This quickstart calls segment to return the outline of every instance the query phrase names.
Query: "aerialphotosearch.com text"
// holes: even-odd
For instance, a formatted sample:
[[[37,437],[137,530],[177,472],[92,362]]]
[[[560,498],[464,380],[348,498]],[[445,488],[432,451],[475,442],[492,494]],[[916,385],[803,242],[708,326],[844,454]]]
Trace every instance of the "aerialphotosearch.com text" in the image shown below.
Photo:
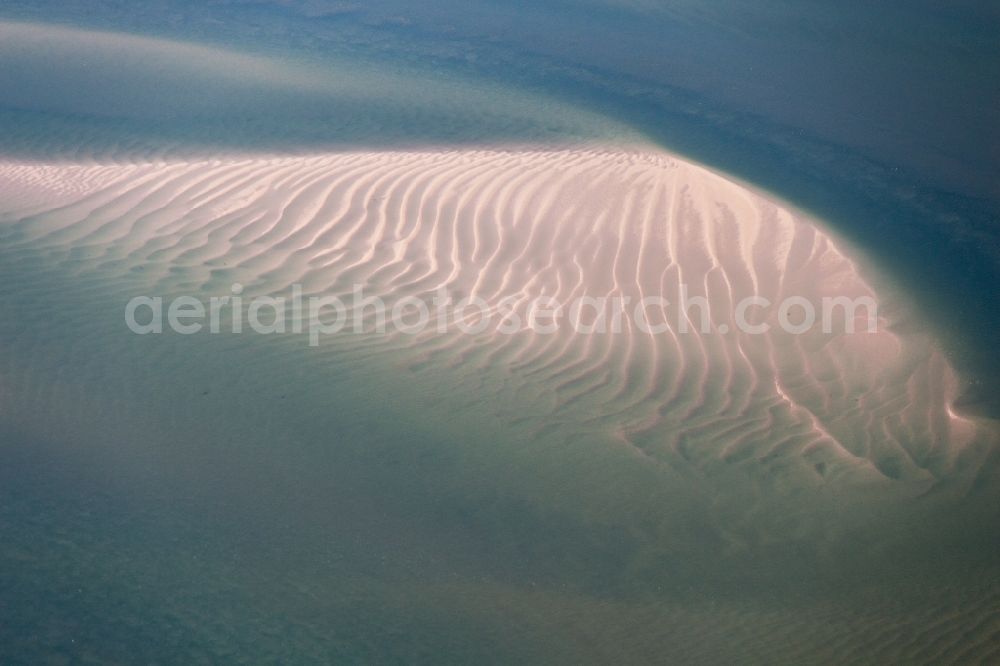
[[[292,286],[290,295],[245,295],[243,285],[235,283],[228,294],[201,298],[187,294],[168,299],[161,296],[135,296],[125,306],[125,322],[129,329],[139,335],[158,334],[168,330],[180,334],[212,333],[307,334],[310,346],[317,346],[324,337],[340,334],[444,334],[455,331],[472,335],[492,332],[509,336],[527,331],[546,336],[567,330],[582,335],[618,334],[630,330],[649,335],[672,334],[766,334],[776,327],[789,334],[803,334],[817,329],[825,333],[877,332],[877,303],[870,297],[825,296],[821,300],[789,295],[776,302],[759,295],[745,296],[722,313],[714,312],[708,296],[692,294],[687,285],[679,284],[674,301],[660,295],[578,296],[563,302],[553,296],[510,295],[503,297],[460,296],[442,288],[423,296],[382,296],[366,292],[364,285],[355,285],[347,295],[304,295],[301,284]]]

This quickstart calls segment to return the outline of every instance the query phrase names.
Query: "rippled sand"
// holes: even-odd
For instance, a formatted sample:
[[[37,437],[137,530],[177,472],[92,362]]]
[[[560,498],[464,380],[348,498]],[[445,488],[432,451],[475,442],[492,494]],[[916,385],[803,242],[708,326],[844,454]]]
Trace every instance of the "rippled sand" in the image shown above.
[[[296,283],[309,295],[338,295],[350,304],[354,284],[392,303],[414,295],[429,303],[441,288],[456,299],[479,297],[496,313],[502,300],[522,311],[535,298],[548,295],[567,306],[579,297],[618,299],[634,305],[651,296],[664,298],[647,307],[650,326],[665,323],[670,330],[654,334],[626,321],[620,334],[591,334],[565,326],[555,335],[534,332],[469,334],[452,327],[444,336],[432,329],[416,336],[392,330],[377,339],[343,343],[405,348],[417,363],[443,348],[456,355],[482,352],[463,369],[506,367],[511,377],[543,391],[552,416],[587,413],[588,426],[616,433],[640,455],[709,465],[775,458],[808,462],[820,473],[853,473],[928,481],[947,475],[971,443],[983,438],[975,423],[952,412],[957,379],[926,335],[898,332],[884,315],[875,334],[860,319],[849,333],[841,315],[828,335],[816,327],[801,336],[780,330],[776,305],[767,309],[768,334],[739,331],[732,314],[740,299],[759,295],[776,304],[789,297],[805,297],[819,310],[823,297],[875,297],[873,290],[830,238],[808,220],[702,168],[655,153],[565,150],[552,152],[492,151],[350,153],[310,158],[273,158],[98,167],[3,165],[8,208],[22,196],[46,201],[7,216],[6,245],[86,254],[89,271],[143,272],[141,295],[228,295],[232,283],[244,284],[247,295],[288,295]],[[707,296],[713,330],[701,332],[702,308],[691,304],[679,327],[679,286],[692,297]]]
[[[104,445],[118,453],[132,445],[161,463],[178,432],[192,456],[225,459],[218,434],[250,413],[258,426],[233,425],[258,456],[232,499],[213,470],[174,460],[179,487],[212,488],[240,508],[273,502],[280,517],[297,515],[289,494],[325,496],[321,479],[292,474],[250,501],[241,485],[266,474],[286,453],[308,467],[302,447],[337,448],[337,423],[365,410],[423,430],[413,450],[448,457],[451,473],[433,483],[410,480],[432,468],[416,457],[406,469],[372,475],[391,525],[411,525],[403,543],[456,540],[416,568],[415,578],[393,592],[371,592],[381,605],[399,595],[439,612],[454,605],[487,625],[522,616],[524,650],[551,658],[725,659],[789,662],[818,655],[835,660],[967,663],[996,656],[996,587],[980,589],[934,555],[902,568],[938,577],[913,599],[895,598],[878,586],[897,555],[922,546],[967,505],[990,516],[998,432],[994,424],[953,410],[960,383],[936,344],[897,295],[873,287],[839,241],[803,215],[692,163],[653,150],[580,148],[389,151],[97,165],[1,163],[0,243],[8,265],[3,295],[17,320],[42,322],[50,310],[80,333],[52,334],[66,346],[23,335],[11,320],[0,378],[2,412],[16,429],[55,440],[74,430],[87,442],[116,422]],[[341,295],[347,300],[356,284],[390,304],[406,297],[479,297],[492,307],[550,296],[566,304],[579,296],[677,301],[681,283],[711,305],[712,332],[672,329],[654,335],[627,325],[619,334],[460,332],[337,334],[310,348],[304,336],[133,336],[124,328],[124,303],[134,295],[225,297],[236,282],[253,295]],[[770,309],[768,334],[739,332],[732,315],[736,302],[756,294],[778,304],[783,298],[869,297],[879,301],[879,332],[846,332],[843,320],[830,332],[786,333]],[[377,467],[372,449],[407,459],[410,442],[399,435],[351,459],[358,468]],[[324,392],[348,371],[356,381],[357,401]],[[323,614],[308,621],[303,645],[323,649]],[[835,599],[811,589],[818,582],[859,587]],[[517,503],[526,504],[539,532],[519,532]],[[596,634],[590,655],[558,644]],[[86,415],[52,413],[80,400],[93,401]],[[41,277],[29,286],[8,282],[19,271]],[[371,546],[398,564],[396,544]],[[223,420],[198,432],[204,409]],[[263,595],[268,599],[298,603],[288,590]],[[194,388],[211,377],[222,386],[211,393]],[[476,554],[490,540],[504,557]],[[366,425],[351,445],[369,449]],[[466,518],[452,512],[465,503],[479,508]],[[963,543],[963,526],[944,540]],[[651,320],[674,322],[666,308]],[[319,572],[323,559],[302,555]],[[342,534],[321,520],[315,529]]]

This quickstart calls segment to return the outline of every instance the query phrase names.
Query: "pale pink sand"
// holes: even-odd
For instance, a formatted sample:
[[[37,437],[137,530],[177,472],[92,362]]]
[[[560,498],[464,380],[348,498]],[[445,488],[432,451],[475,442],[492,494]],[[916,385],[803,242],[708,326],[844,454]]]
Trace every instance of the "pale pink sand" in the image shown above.
[[[581,335],[565,327],[552,336],[526,331],[516,334],[447,332],[332,337],[327,343],[406,350],[415,367],[448,349],[450,362],[467,371],[499,370],[509,379],[499,391],[527,390],[541,408],[560,419],[609,434],[650,460],[680,457],[697,465],[793,458],[820,473],[933,480],[948,473],[967,446],[995,438],[994,430],[953,412],[958,380],[932,339],[918,331],[899,334],[884,315],[878,332],[844,333],[841,321],[832,333],[793,335],[778,330],[776,305],[768,310],[769,334],[753,335],[737,331],[731,314],[737,301],[756,294],[775,303],[794,295],[819,305],[824,296],[878,297],[856,266],[818,225],[789,209],[705,169],[656,151],[580,149],[558,150],[477,150],[353,153],[294,158],[271,157],[121,166],[0,164],[5,224],[19,230],[14,242],[37,248],[87,250],[94,268],[129,275],[129,268],[143,268],[136,294],[224,296],[235,281],[247,286],[245,295],[288,295],[293,284],[302,284],[305,296],[338,294],[347,299],[355,283],[390,303],[409,295],[426,299],[442,287],[455,297],[476,296],[495,308],[506,299],[522,308],[541,295],[567,304],[580,296],[640,299],[659,295],[676,304],[681,283],[710,302],[714,325],[727,324],[729,333],[680,333],[674,315],[663,313],[674,329],[654,336],[628,324],[616,335]],[[651,322],[663,321],[651,308]]]

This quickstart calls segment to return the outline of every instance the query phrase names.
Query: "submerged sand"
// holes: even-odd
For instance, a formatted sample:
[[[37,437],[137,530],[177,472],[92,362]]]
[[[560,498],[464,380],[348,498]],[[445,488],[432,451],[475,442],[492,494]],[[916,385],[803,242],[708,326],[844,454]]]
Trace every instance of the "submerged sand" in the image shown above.
[[[350,402],[323,394],[324,372],[332,379],[348,358],[352,373],[375,377],[385,419],[416,420],[447,442],[486,439],[491,448],[462,450],[454,477],[548,510],[584,514],[583,524],[625,526],[643,545],[626,558],[636,580],[670,580],[673,565],[715,581],[741,576],[739,566],[791,543],[817,553],[817,562],[837,561],[847,536],[876,531],[904,516],[942,510],[986,486],[998,440],[996,425],[954,411],[959,381],[937,345],[902,304],[878,292],[831,234],[802,214],[694,164],[652,149],[577,148],[392,151],[101,165],[0,163],[0,240],[5,252],[90,293],[110,293],[108,309],[73,313],[81,328],[120,342],[100,364],[150,363],[154,375],[197,364],[244,378],[252,364],[226,370],[209,340],[179,343],[176,336],[146,337],[138,348],[125,347],[124,303],[130,296],[227,296],[238,282],[245,296],[286,296],[299,284],[304,295],[349,295],[356,284],[391,303],[407,297],[430,298],[441,290],[457,298],[476,296],[495,309],[505,300],[522,305],[544,295],[565,303],[582,296],[676,301],[679,284],[711,303],[712,331],[646,333],[631,325],[616,334],[463,331],[329,335],[315,348],[301,338],[245,333],[227,338],[239,350],[281,349],[279,364],[260,362],[269,382],[256,407],[278,460],[285,423],[335,414]],[[474,614],[499,612],[491,602],[580,614],[579,631],[596,631],[606,612],[654,625],[670,617],[678,633],[627,635],[639,660],[661,640],[672,642],[678,658],[741,653],[762,632],[777,636],[758,657],[820,654],[839,659],[859,654],[853,642],[832,642],[821,626],[844,606],[806,605],[807,611],[770,615],[749,601],[726,605],[722,615],[665,593],[659,607],[655,593],[639,602],[599,600],[582,593],[530,592],[489,576],[474,584],[465,578],[420,593],[428,605],[458,603]],[[733,320],[734,304],[749,296],[819,302],[825,297],[873,298],[879,303],[878,332],[847,332],[842,320],[829,332],[785,333],[770,310],[767,334],[741,332]],[[60,405],[38,401],[39,378],[66,375],[44,361],[33,340],[14,340],[0,378],[4,417],[24,431],[44,432],[49,419],[101,433],[102,421],[50,414]],[[963,635],[964,647],[951,656],[988,654],[990,627],[977,621],[990,599],[971,595],[953,622],[933,620],[933,612],[893,609],[893,624],[934,627],[907,640],[878,645],[873,653],[896,660],[925,657],[929,648]],[[161,420],[129,403],[128,381],[89,396],[115,419],[151,418],[169,443],[172,423],[189,433],[194,418],[182,409]],[[714,621],[725,649],[679,634]],[[295,441],[336,447],[334,432],[320,425]],[[311,387],[299,406],[269,404],[298,386]],[[231,402],[256,398],[198,394],[225,414]],[[908,536],[887,528],[888,552],[906,548]]]
[[[903,319],[897,303],[883,303],[876,333],[863,318],[848,327],[842,318],[799,334],[781,330],[775,305],[758,313],[753,323],[769,325],[767,334],[739,330],[733,311],[745,297],[762,297],[775,304],[793,296],[813,303],[818,312],[825,297],[878,298],[855,265],[813,221],[703,168],[655,152],[578,149],[346,153],[304,158],[267,158],[108,166],[2,164],[0,178],[5,190],[4,241],[8,248],[30,247],[52,255],[68,249],[89,259],[73,271],[143,272],[135,295],[223,297],[239,282],[247,300],[256,295],[288,296],[297,284],[305,297],[337,295],[349,304],[356,286],[392,305],[405,298],[478,298],[497,313],[502,301],[522,313],[540,296],[568,306],[582,297],[649,305],[647,329],[664,323],[655,333],[626,320],[617,335],[562,328],[554,334],[458,331],[388,332],[371,340],[343,333],[330,343],[380,345],[407,350],[415,363],[443,348],[460,357],[477,349],[485,352],[468,366],[500,367],[546,394],[552,417],[585,411],[592,427],[616,433],[642,456],[691,458],[709,464],[780,457],[806,461],[822,473],[860,473],[929,481],[948,474],[983,431],[951,408],[959,385],[946,360],[925,333],[899,331],[891,318]],[[690,298],[707,298],[712,330],[704,332],[700,307],[677,310],[681,284]]]

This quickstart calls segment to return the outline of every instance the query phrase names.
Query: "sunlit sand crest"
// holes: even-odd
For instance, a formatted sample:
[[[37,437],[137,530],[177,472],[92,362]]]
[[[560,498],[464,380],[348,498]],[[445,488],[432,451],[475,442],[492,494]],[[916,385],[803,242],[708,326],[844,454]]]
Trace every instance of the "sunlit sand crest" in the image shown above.
[[[620,334],[586,335],[564,329],[550,336],[527,330],[514,335],[454,331],[330,337],[328,345],[406,351],[416,369],[436,362],[454,366],[458,374],[501,369],[510,376],[505,391],[530,386],[552,421],[607,432],[649,462],[706,466],[796,461],[822,477],[839,474],[932,481],[977,464],[979,445],[995,440],[993,429],[954,412],[959,380],[927,334],[895,331],[891,312],[876,333],[812,330],[800,336],[781,331],[770,311],[768,334],[747,334],[733,325],[732,312],[742,298],[760,295],[775,303],[793,295],[819,303],[823,297],[876,297],[875,292],[827,233],[799,214],[707,170],[668,155],[647,150],[476,150],[341,153],[310,157],[267,157],[99,166],[3,164],[0,169],[5,205],[2,233],[7,248],[25,247],[65,262],[68,273],[118,275],[135,281],[137,294],[223,296],[234,282],[245,285],[245,295],[285,295],[296,284],[308,295],[348,295],[356,284],[389,302],[411,296],[427,298],[442,289],[457,299],[474,295],[493,307],[505,299],[521,304],[543,295],[565,303],[584,296],[628,299],[633,304],[655,295],[675,303],[679,284],[711,304],[713,332],[670,330],[654,335],[627,325]]]

